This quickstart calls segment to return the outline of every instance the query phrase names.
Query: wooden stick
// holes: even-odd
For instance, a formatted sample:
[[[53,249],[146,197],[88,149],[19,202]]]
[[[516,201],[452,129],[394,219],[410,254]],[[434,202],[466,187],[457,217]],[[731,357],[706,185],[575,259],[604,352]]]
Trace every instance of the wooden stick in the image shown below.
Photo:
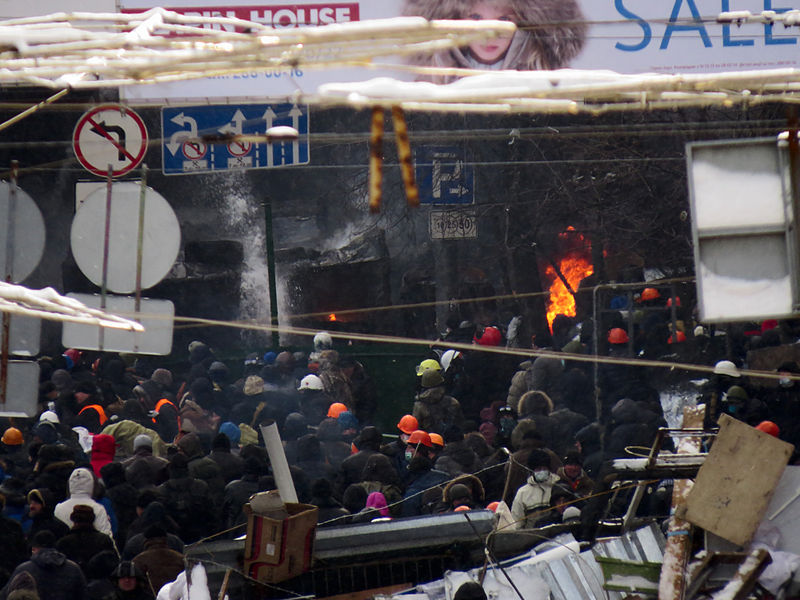
[[[415,208],[419,206],[420,202],[418,188],[415,181],[414,169],[407,125],[402,108],[398,106],[392,106],[392,115],[395,131],[397,149],[398,157],[408,205]]]
[[[369,209],[370,213],[379,213],[382,199],[382,179],[383,149],[382,149],[384,126],[384,110],[380,107],[374,107],[372,113],[370,144],[369,193]]]

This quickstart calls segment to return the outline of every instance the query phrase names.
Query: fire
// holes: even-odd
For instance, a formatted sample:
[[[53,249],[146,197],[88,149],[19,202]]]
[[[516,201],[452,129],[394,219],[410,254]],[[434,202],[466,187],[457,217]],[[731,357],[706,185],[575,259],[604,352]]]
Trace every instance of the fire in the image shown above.
[[[558,236],[562,238],[574,237],[576,242],[581,242],[580,247],[575,247],[563,258],[558,263],[560,272],[568,282],[573,291],[576,290],[581,280],[593,273],[593,266],[587,255],[588,251],[586,241],[583,236],[574,232],[574,228],[570,227]],[[554,319],[559,313],[568,316],[576,316],[575,299],[563,282],[552,265],[548,265],[545,270],[545,275],[552,283],[549,288],[550,296],[547,309],[547,319],[551,332]]]
[[[332,321],[337,321],[337,317],[336,317],[335,313],[332,313],[328,315],[328,321],[334,322]]]

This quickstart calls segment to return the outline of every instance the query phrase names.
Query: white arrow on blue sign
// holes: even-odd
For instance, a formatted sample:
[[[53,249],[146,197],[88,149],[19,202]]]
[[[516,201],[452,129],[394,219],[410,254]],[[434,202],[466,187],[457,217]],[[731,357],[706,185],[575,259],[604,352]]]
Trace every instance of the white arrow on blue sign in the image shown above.
[[[415,153],[416,165],[416,177],[419,190],[421,204],[432,204],[469,205],[475,202],[474,185],[474,169],[467,157],[466,151],[462,148],[455,146],[423,146],[418,148]]]
[[[308,107],[287,103],[275,104],[207,105],[162,108],[162,134],[163,171],[165,175],[197,173],[253,168],[272,168],[309,163],[310,152],[308,139],[309,127]],[[233,140],[229,142],[215,142],[220,136],[251,135],[264,135],[268,129],[275,126],[291,126],[300,133],[297,139],[270,143],[257,141]]]

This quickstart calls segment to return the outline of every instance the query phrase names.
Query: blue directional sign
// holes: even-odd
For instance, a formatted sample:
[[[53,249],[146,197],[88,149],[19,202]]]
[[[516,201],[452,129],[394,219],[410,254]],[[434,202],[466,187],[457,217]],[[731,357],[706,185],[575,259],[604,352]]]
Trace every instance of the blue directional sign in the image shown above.
[[[474,170],[467,159],[465,148],[455,146],[422,146],[415,151],[416,177],[419,190],[421,204],[474,204]]]
[[[163,171],[164,175],[199,173],[237,169],[270,168],[309,163],[309,115],[307,106],[284,103],[280,104],[208,105],[162,108],[162,133]],[[300,133],[298,139],[268,143],[257,139],[234,139],[238,135],[263,136],[268,129],[278,126],[292,126]]]

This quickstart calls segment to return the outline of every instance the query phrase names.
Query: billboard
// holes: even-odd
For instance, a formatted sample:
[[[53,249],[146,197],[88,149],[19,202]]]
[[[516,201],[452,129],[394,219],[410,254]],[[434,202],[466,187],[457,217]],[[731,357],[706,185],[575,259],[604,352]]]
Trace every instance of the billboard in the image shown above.
[[[364,80],[382,76],[413,80],[415,74],[392,68],[391,64],[469,67],[491,69],[606,69],[624,73],[696,73],[800,67],[800,28],[758,24],[718,24],[715,19],[720,12],[746,10],[754,13],[769,10],[781,13],[800,5],[800,0],[572,0],[504,0],[496,2],[469,0],[372,0],[288,2],[284,0],[236,0],[229,5],[219,0],[167,0],[166,4],[148,0],[118,0],[123,12],[136,12],[160,5],[185,15],[234,17],[263,23],[278,29],[315,26],[413,14],[431,18],[496,18],[516,21],[520,28],[513,38],[493,40],[424,57],[385,59],[386,68],[306,70],[286,68],[167,84],[129,87],[122,92],[128,101],[187,100],[200,99],[285,97],[298,91],[312,94],[321,83]],[[428,78],[443,83],[451,79]]]

